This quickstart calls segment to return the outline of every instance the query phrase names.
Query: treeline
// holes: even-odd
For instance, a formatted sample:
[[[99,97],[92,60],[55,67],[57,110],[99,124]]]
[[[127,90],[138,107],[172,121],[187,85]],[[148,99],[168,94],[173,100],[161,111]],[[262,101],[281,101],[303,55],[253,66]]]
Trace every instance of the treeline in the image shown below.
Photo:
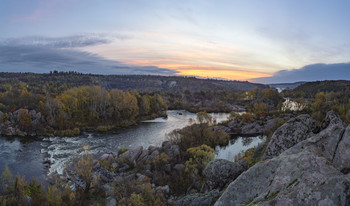
[[[72,88],[58,94],[53,94],[48,92],[45,94],[31,92],[26,83],[21,83],[14,86],[7,84],[2,86],[3,90],[0,94],[0,118],[2,134],[9,135],[18,135],[35,134],[32,136],[43,134],[48,134],[65,135],[70,136],[79,134],[81,129],[86,130],[96,130],[103,131],[118,127],[123,127],[131,125],[140,120],[162,116],[166,116],[167,105],[163,99],[158,95],[143,94],[135,91],[122,91],[117,89],[107,90],[99,86],[83,86]]]
[[[36,93],[44,93],[48,92],[53,93],[60,93],[68,89],[85,85],[92,86],[100,86],[107,89],[135,90],[145,92],[163,91],[182,92],[186,90],[193,92],[198,92],[208,90],[224,90],[245,91],[249,91],[256,88],[269,88],[265,85],[241,81],[230,81],[210,79],[199,79],[194,77],[176,76],[135,75],[107,75],[85,74],[74,72],[62,72],[54,71],[46,74],[28,73],[8,73],[0,72],[0,84],[4,84],[8,83],[12,85],[18,84],[20,81],[26,84]]]
[[[332,110],[336,112],[342,119],[345,123],[350,124],[350,81],[340,80],[338,81],[322,81],[310,82],[303,84],[299,86],[293,90],[284,90],[281,95],[295,99],[299,103],[306,105],[304,112],[311,114],[313,118],[319,121],[323,120],[325,116],[327,111]]]

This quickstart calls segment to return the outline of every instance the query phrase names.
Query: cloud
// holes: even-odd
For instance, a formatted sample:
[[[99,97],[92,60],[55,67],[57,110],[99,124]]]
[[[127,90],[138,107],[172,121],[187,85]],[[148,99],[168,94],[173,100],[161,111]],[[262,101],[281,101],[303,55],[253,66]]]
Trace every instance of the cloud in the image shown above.
[[[19,38],[12,38],[6,39],[0,42],[0,45],[7,46],[30,46],[58,48],[71,48],[91,46],[110,43],[112,41],[112,37],[110,37],[104,34],[88,34],[84,35],[79,35],[63,37],[55,37],[57,38],[50,37],[34,36]]]
[[[124,64],[120,62],[105,59],[89,52],[84,52],[77,49],[76,48],[108,43],[109,39],[97,35],[93,36],[89,35],[85,36],[81,35],[82,36],[63,37],[59,38],[35,37],[29,37],[17,39],[7,39],[3,41],[0,41],[0,71],[5,72],[30,72],[41,73],[48,72],[52,70],[67,71],[76,71],[85,73],[104,74],[142,74],[165,75],[175,75],[175,71],[169,69],[161,68],[154,66],[139,66]]]
[[[277,72],[271,77],[267,77],[252,79],[253,82],[266,83],[291,83],[301,81],[311,81],[334,80],[350,80],[350,63],[325,64],[320,63],[318,64],[313,64],[305,66],[299,69],[285,70],[281,70]]]

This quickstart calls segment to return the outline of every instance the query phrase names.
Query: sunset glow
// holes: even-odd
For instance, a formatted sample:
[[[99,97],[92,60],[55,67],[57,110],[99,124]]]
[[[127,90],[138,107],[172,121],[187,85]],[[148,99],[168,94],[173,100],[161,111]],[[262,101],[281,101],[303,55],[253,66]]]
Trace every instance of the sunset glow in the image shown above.
[[[244,71],[222,70],[204,70],[197,69],[193,70],[181,70],[176,74],[183,75],[196,76],[206,78],[220,78],[230,80],[240,80],[244,81],[255,78],[266,77],[273,76],[270,74],[263,73]]]

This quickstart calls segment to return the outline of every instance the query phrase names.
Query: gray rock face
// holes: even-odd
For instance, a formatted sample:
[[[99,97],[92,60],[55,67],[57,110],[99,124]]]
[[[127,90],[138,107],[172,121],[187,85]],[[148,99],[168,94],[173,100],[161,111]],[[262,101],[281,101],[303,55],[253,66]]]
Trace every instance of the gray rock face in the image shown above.
[[[195,194],[188,195],[181,198],[176,202],[175,206],[208,206],[212,205],[215,201],[220,195],[221,193],[217,190],[213,190],[206,194],[197,193]]]
[[[277,156],[284,151],[302,141],[314,135],[313,131],[316,129],[316,122],[308,115],[301,115],[288,121],[275,131],[271,138],[271,140],[268,145],[266,149],[263,159],[268,159]]]
[[[349,162],[348,150],[350,138],[349,127],[345,130],[339,117],[331,113],[326,117],[329,117],[328,125],[325,124],[325,129],[318,134],[311,137],[299,143],[283,152],[278,156],[258,163],[245,172],[240,175],[236,180],[231,183],[227,189],[215,204],[214,206],[251,204],[258,205],[342,205],[350,205],[350,176],[344,174],[344,169],[348,168]],[[305,130],[306,134],[309,131]]]
[[[222,159],[215,159],[208,163],[208,164],[204,170],[203,173],[204,176],[207,180],[202,189],[202,191],[206,192],[214,189],[218,189],[221,190],[234,180],[243,172],[247,169],[248,169],[247,165],[244,165],[244,163],[239,164],[237,163]]]

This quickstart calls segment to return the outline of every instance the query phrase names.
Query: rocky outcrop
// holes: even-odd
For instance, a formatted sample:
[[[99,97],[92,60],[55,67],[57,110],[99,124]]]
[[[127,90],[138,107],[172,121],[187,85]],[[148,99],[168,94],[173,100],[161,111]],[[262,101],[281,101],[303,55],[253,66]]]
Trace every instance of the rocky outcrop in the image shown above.
[[[44,117],[41,113],[34,110],[20,109],[12,112],[6,113],[6,117],[5,119],[5,115],[2,111],[0,114],[0,133],[1,135],[10,136],[33,136],[42,135],[43,124],[47,123],[46,122]],[[21,118],[28,118],[28,123],[25,123],[28,125],[22,125],[20,122]]]
[[[332,112],[329,112],[323,126],[323,130],[317,134],[310,133],[313,124],[309,117],[304,116],[298,120],[294,120],[290,122],[305,128],[296,133],[302,136],[311,135],[311,137],[297,143],[274,158],[265,160],[258,163],[242,174],[234,181],[229,186],[215,204],[215,206],[228,205],[334,205],[350,205],[350,178],[347,174],[349,166],[349,158],[350,126],[345,128],[339,117]],[[306,125],[311,125],[310,129],[306,129]],[[296,123],[303,121],[303,124]]]
[[[313,131],[317,129],[316,125],[316,121],[312,119],[309,115],[301,115],[291,119],[284,124],[274,132],[268,145],[267,146],[263,159],[269,159],[279,155],[281,153],[289,148],[290,148],[299,142],[304,140],[314,135]]]
[[[243,172],[248,169],[248,166],[245,160],[239,163],[237,163],[222,159],[215,159],[210,162],[207,165],[203,172],[203,174],[206,179],[207,180],[203,186],[202,191],[205,192],[216,189],[221,190],[234,180]]]

